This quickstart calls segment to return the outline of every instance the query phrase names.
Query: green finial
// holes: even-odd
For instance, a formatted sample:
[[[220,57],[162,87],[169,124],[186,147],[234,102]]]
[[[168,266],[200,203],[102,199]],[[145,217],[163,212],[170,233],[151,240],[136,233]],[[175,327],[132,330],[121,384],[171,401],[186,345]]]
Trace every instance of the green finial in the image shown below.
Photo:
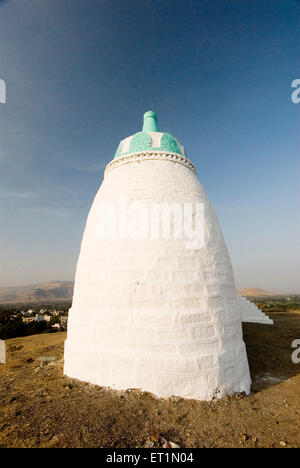
[[[144,132],[158,132],[157,116],[155,112],[149,111],[144,114],[143,131]]]

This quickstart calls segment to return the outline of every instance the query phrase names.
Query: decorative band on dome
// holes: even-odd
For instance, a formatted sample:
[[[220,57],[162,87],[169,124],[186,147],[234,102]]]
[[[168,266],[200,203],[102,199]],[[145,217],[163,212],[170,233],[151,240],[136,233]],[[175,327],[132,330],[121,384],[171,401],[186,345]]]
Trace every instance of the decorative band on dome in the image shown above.
[[[139,162],[145,160],[161,160],[170,161],[176,163],[181,164],[187,167],[196,175],[196,170],[194,166],[190,160],[183,156],[176,153],[160,151],[145,151],[133,153],[118,157],[118,158],[113,160],[107,165],[105,170],[105,174],[113,169],[122,165],[127,164],[138,161]]]

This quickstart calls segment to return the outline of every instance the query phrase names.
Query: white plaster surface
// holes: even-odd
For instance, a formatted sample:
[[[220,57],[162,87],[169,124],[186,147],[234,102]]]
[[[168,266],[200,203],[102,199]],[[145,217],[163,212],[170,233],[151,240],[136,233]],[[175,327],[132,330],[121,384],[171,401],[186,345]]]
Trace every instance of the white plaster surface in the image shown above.
[[[229,255],[216,216],[202,187],[190,167],[159,155],[156,159],[139,158],[135,155],[131,162],[122,165],[122,157],[105,174],[104,180],[95,198],[88,217],[81,247],[76,273],[73,303],[69,316],[68,337],[65,346],[65,374],[77,379],[118,389],[137,388],[149,391],[160,397],[175,395],[187,398],[207,400],[236,392],[250,392],[250,379],[247,357],[242,335],[240,309]],[[167,202],[203,202],[205,207],[205,246],[198,250],[186,250],[185,239],[98,239],[97,234],[97,209],[102,201],[117,203],[124,194],[131,201],[139,201],[145,204]]]
[[[244,322],[257,323],[268,324],[272,325],[274,323],[272,319],[271,319],[259,309],[256,305],[251,302],[246,298],[242,296],[238,295],[238,300],[240,308],[241,314],[241,321]]]
[[[4,340],[0,340],[0,363],[6,363],[6,344]]]

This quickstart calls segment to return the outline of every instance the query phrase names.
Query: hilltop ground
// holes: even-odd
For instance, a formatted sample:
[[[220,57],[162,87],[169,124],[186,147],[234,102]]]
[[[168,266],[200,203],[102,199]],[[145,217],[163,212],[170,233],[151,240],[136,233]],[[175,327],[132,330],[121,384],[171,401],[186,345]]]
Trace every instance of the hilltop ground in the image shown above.
[[[72,380],[63,376],[63,344],[66,337],[65,333],[31,336],[7,341],[8,361],[6,365],[0,364],[0,447],[163,447],[167,439],[184,447],[300,447],[300,364],[291,363],[292,341],[300,336],[300,313],[296,312],[270,314],[276,325],[243,324],[244,334],[253,381],[253,393],[249,397],[239,395],[208,403],[178,398],[157,399],[147,392],[142,393],[136,390],[120,392],[98,387]]]

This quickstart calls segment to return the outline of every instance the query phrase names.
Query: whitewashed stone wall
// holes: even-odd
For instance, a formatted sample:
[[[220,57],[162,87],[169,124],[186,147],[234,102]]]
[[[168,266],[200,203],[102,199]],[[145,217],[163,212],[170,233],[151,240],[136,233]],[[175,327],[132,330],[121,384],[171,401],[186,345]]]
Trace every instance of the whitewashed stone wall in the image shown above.
[[[238,300],[240,308],[241,314],[241,318],[242,322],[259,323],[272,325],[274,323],[272,319],[271,319],[259,309],[256,305],[251,302],[246,298],[242,296],[238,295]]]
[[[154,160],[144,154],[133,158],[125,164],[121,157],[107,168],[104,180],[95,198],[87,220],[77,267],[73,303],[69,316],[68,336],[65,346],[65,375],[102,386],[119,389],[138,388],[151,392],[160,397],[176,395],[188,398],[207,400],[236,392],[250,392],[250,378],[246,353],[242,335],[240,312],[230,259],[216,216],[204,191],[188,162],[177,163],[169,154],[167,158],[162,155]],[[187,250],[184,239],[157,240],[153,239],[98,239],[97,234],[97,208],[103,200],[116,203],[121,195],[126,195],[129,201],[141,201],[145,204],[167,202],[205,202],[205,247],[199,250]]]
[[[0,340],[0,363],[6,363],[6,344],[4,340]]]

